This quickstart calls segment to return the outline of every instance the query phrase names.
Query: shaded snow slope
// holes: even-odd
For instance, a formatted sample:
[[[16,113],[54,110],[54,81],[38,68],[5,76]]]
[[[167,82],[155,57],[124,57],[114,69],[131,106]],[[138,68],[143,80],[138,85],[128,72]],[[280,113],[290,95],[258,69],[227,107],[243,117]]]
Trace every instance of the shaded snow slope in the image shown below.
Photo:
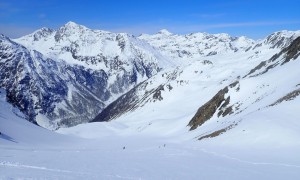
[[[72,142],[70,138],[65,137],[65,136],[54,133],[46,129],[44,129],[25,120],[25,115],[16,108],[10,104],[6,102],[6,94],[4,89],[0,89],[0,107],[1,105],[0,114],[0,130],[1,134],[0,136],[1,154],[1,158],[3,158],[2,150],[4,150],[6,146],[9,147],[20,147],[18,148],[26,147],[30,148],[36,146],[36,145],[52,147],[58,144],[62,144],[67,141]]]

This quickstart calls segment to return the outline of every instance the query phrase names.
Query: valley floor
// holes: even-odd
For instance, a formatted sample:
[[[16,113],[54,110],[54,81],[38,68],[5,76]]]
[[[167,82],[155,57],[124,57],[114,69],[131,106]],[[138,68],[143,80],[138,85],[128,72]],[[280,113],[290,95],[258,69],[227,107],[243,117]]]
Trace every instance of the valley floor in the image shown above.
[[[23,144],[11,138],[2,133],[0,140],[0,179],[298,179],[300,176],[300,153],[300,147],[281,148],[243,147],[238,148],[214,144],[209,141],[199,142],[200,141],[177,142],[173,139],[145,136],[147,135],[135,136],[113,136],[94,139],[86,139],[78,137],[59,135],[55,134],[44,142]],[[36,137],[32,139],[43,139],[43,137]],[[33,127],[33,131],[37,131],[37,127]]]

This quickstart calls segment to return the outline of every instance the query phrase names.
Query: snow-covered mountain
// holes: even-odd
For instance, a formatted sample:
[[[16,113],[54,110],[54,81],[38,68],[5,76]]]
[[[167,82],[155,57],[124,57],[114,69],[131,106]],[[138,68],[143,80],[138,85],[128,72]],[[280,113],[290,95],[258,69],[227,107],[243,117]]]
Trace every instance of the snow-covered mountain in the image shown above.
[[[177,91],[178,87],[185,87],[194,88],[193,84],[189,85],[190,81],[203,80],[211,82],[205,87],[213,87],[220,83],[224,84],[236,81],[237,77],[243,77],[245,73],[256,65],[268,59],[289,45],[296,37],[300,35],[300,31],[283,31],[274,33],[262,40],[255,41],[245,37],[232,37],[227,34],[194,33],[185,35],[173,34],[164,29],[153,35],[142,35],[137,37],[124,33],[113,33],[101,30],[93,30],[73,22],[69,22],[56,30],[42,28],[26,36],[12,40],[2,34],[0,39],[1,73],[0,85],[7,90],[7,100],[18,108],[26,115],[29,121],[50,129],[73,126],[82,123],[88,122],[92,120],[101,121],[109,120],[122,114],[111,114],[110,109],[121,112],[137,109],[137,103],[142,106],[154,101],[166,101],[162,94],[166,91]],[[120,98],[125,102],[120,107]],[[212,79],[215,75],[218,79]],[[194,107],[194,111],[198,108]],[[99,112],[99,116],[95,119]]]
[[[1,87],[5,88],[7,92],[7,100],[11,103],[19,108],[23,113],[27,115],[27,119],[42,126],[50,128],[55,128],[58,126],[67,126],[74,125],[79,123],[86,122],[101,110],[104,106],[104,102],[109,99],[110,93],[107,87],[107,74],[103,71],[92,71],[83,67],[78,65],[74,66],[69,65],[62,61],[60,62],[44,57],[42,54],[34,50],[30,51],[24,47],[14,42],[3,36],[0,36],[1,46],[0,52],[1,60],[1,77],[0,81]]]
[[[18,39],[11,39],[3,35],[0,36],[0,146],[1,150],[0,163],[0,179],[24,179],[28,178],[45,179],[225,179],[295,179],[299,178],[300,156],[300,124],[298,111],[300,103],[300,70],[300,31],[284,31],[276,32],[263,39],[255,41],[245,37],[232,37],[227,34],[194,33],[185,35],[173,34],[164,29],[153,35],[144,34],[138,37],[123,33],[114,33],[93,29],[70,22],[56,30],[43,28]],[[50,129],[59,129],[52,132],[34,125],[26,120]]]
[[[145,40],[150,44],[155,47],[163,54],[176,59],[198,59],[204,57],[215,55],[225,54],[229,55],[237,52],[243,52],[256,49],[258,53],[261,49],[270,48],[283,48],[289,45],[293,39],[300,35],[300,31],[282,31],[274,33],[262,40],[255,41],[244,36],[238,37],[233,37],[229,35],[224,33],[218,34],[198,33],[194,33],[183,35],[173,34],[164,29],[153,35],[144,34],[140,35],[139,38]]]
[[[185,35],[181,35],[173,34],[165,30],[160,30],[157,34],[151,35],[146,34],[142,34],[139,38],[145,40],[150,44],[155,47],[159,49],[163,54],[169,56],[173,58],[178,58],[182,59],[185,58],[194,59],[205,56],[209,56],[218,54],[223,53],[235,52],[240,50],[244,50],[248,48],[253,45],[254,45],[255,41],[245,37],[232,37],[225,33],[221,34],[196,33],[194,33]]]
[[[162,72],[137,86],[105,108],[93,121],[110,121],[121,124],[126,128],[121,130],[123,135],[135,133],[140,134],[159,134],[164,137],[173,138],[186,141],[194,138],[208,144],[221,144],[225,146],[242,147],[246,146],[257,147],[269,147],[276,148],[300,146],[299,135],[300,124],[297,110],[299,106],[299,75],[298,68],[300,64],[300,36],[288,46],[273,55],[274,48],[263,56],[250,59],[246,58],[251,52],[242,53],[241,56],[229,57],[224,56],[220,62],[219,57],[196,61],[183,67],[167,72]]]
[[[57,60],[63,60],[70,64],[75,64],[84,66],[91,69],[97,70],[101,69],[110,73],[109,76],[116,76],[114,72],[121,73],[123,69],[127,71],[132,68],[132,64],[136,64],[138,70],[144,71],[140,73],[149,77],[157,72],[161,66],[166,66],[171,62],[164,57],[151,46],[147,43],[131,35],[124,33],[115,33],[99,30],[93,30],[81,25],[79,25],[73,22],[69,22],[57,30],[52,30],[48,28],[42,28],[26,36],[13,40],[16,42],[23,45],[29,49],[33,49],[38,51],[48,57]]]
[[[29,120],[44,127],[52,129],[63,126],[72,126],[81,123],[87,122],[95,117],[107,104],[133,87],[137,84],[152,76],[163,69],[168,68],[173,66],[173,62],[164,57],[147,43],[127,34],[115,34],[103,31],[91,30],[83,26],[70,22],[56,31],[47,28],[43,28],[29,35],[13,40],[1,35],[0,45],[1,67],[1,86],[7,90],[8,101],[19,107],[21,111],[27,115]]]
[[[213,92],[211,88],[219,87],[220,90],[224,84],[236,83],[257,65],[260,67],[264,65],[267,59],[274,58],[278,58],[279,54],[283,54],[293,40],[300,36],[300,31],[295,32],[287,31],[283,31],[272,34],[263,40],[256,41],[251,40],[251,43],[238,51],[232,52],[220,51],[223,52],[210,56],[197,54],[197,57],[185,58],[181,60],[191,60],[186,63],[174,69],[161,72],[157,75],[145,81],[122,96],[116,101],[111,104],[99,114],[94,121],[104,121],[113,119],[121,115],[138,107],[142,107],[149,102],[161,101],[165,101],[162,94],[166,94],[167,97],[171,96],[173,104],[174,99],[179,102],[181,98],[186,98],[186,92],[189,90],[180,90],[180,94],[172,95],[172,92],[179,88],[195,89],[197,86],[201,86],[203,90],[206,89],[210,89],[208,91],[201,95],[206,97],[212,92]],[[172,36],[173,35],[165,30],[161,30],[158,34],[152,35],[153,37]],[[170,38],[166,37],[166,39],[154,38],[161,43]],[[194,92],[188,93],[191,97],[199,97]],[[174,35],[174,39],[176,37],[183,38],[178,35]],[[151,35],[143,35],[141,37],[149,36]]]

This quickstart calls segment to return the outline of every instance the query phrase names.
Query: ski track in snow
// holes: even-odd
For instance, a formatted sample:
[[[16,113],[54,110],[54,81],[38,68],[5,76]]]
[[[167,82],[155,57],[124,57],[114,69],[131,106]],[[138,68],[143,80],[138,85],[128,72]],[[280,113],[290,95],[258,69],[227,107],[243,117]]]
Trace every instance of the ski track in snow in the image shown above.
[[[15,162],[11,162],[4,161],[0,162],[0,166],[8,167],[23,168],[35,169],[40,170],[51,171],[55,172],[68,173],[77,173],[79,172],[75,172],[67,170],[54,169],[45,167],[39,166],[26,165]],[[84,173],[78,173],[81,174],[86,174]]]
[[[124,179],[128,179],[137,180],[141,180],[142,178],[140,177],[136,178],[138,177],[128,177],[122,176],[115,174],[117,175],[107,175],[105,176],[115,178]]]
[[[77,174],[78,175],[89,175],[90,177],[94,176],[95,177],[99,176],[99,174],[94,174],[83,172],[72,171],[68,170],[56,169],[49,168],[41,166],[39,166],[27,165],[16,162],[0,161],[0,167],[15,168],[21,168],[32,169],[46,171],[54,172],[59,173]],[[102,176],[111,178],[126,179],[135,180],[139,180],[143,178],[139,177],[130,177],[122,176],[117,174],[115,175],[109,174],[107,175],[102,175]]]

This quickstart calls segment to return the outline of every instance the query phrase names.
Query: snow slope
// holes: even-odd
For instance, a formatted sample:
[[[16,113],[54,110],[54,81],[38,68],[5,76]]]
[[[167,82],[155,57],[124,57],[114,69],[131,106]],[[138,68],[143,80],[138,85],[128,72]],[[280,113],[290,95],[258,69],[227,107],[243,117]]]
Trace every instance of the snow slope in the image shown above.
[[[150,134],[132,132],[132,134],[122,135],[122,131],[129,128],[121,122],[108,122],[78,125],[72,128],[60,129],[59,132],[67,135],[63,135],[43,129],[21,119],[22,114],[18,111],[18,116],[12,111],[16,111],[4,99],[2,90],[0,104],[1,102],[0,131],[4,134],[0,135],[0,179],[125,179],[248,179],[298,179],[300,172],[299,145],[289,146],[283,145],[279,148],[250,145],[241,146],[236,142],[236,146],[230,146],[226,143],[221,143],[222,139],[205,142],[191,140],[185,141],[180,140],[175,136],[166,137],[161,130],[157,129],[156,133]],[[173,135],[178,134],[180,129],[176,128]]]
[[[119,133],[127,127],[117,122],[88,124],[60,130],[61,133],[79,135],[90,139],[85,139],[73,136],[59,135],[36,126],[22,119],[22,114],[7,104],[1,90],[1,114],[0,121],[1,125],[0,146],[1,150],[0,161],[0,179],[118,179],[215,179],[281,179],[285,178],[292,179],[297,179],[299,175],[300,164],[298,151],[300,146],[281,146],[281,148],[263,148],[259,146],[228,146],[227,143],[219,144],[222,140],[212,141],[208,144],[191,141],[181,141],[176,138],[161,136],[162,132],[158,129],[156,134],[139,134],[123,135]]]

